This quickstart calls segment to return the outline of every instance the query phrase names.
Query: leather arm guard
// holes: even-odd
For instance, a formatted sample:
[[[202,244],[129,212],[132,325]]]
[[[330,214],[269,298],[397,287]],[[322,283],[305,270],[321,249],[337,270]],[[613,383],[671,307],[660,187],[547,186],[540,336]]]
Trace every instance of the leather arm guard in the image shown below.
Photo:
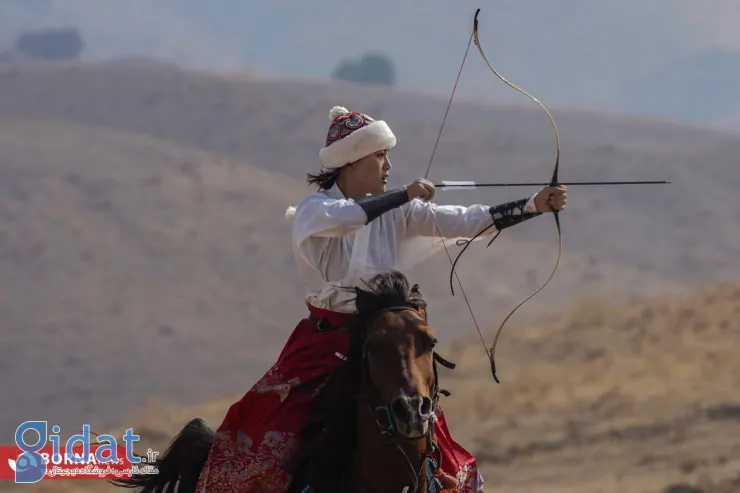
[[[500,231],[537,216],[543,213],[533,213],[525,212],[525,207],[530,198],[528,198],[490,207],[489,211],[493,219],[494,227]]]
[[[375,195],[366,196],[355,201],[363,210],[367,217],[366,225],[384,213],[401,206],[408,201],[408,194],[406,188],[401,188],[388,191]]]

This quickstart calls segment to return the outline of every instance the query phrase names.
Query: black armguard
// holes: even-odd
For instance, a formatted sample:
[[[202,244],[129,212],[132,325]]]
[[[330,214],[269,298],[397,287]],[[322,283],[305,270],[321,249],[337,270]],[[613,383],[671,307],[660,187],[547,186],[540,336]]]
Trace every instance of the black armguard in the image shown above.
[[[363,210],[367,217],[366,225],[381,215],[386,212],[396,208],[408,202],[408,194],[406,188],[402,188],[388,191],[375,195],[363,197],[355,201]]]
[[[527,202],[529,198],[519,200],[495,206],[490,207],[489,211],[493,219],[495,228],[500,231],[537,216],[541,215],[541,213],[528,213],[524,211]]]

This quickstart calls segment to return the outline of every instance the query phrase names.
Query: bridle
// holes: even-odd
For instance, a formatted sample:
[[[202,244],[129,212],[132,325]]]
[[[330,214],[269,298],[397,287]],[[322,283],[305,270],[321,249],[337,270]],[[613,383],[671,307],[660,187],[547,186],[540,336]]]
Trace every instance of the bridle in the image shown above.
[[[432,413],[429,418],[427,430],[425,434],[413,437],[402,436],[398,433],[394,414],[390,405],[385,402],[378,404],[369,393],[360,393],[357,397],[366,401],[370,413],[373,417],[381,435],[387,439],[387,443],[394,445],[403,459],[408,473],[412,481],[413,489],[406,489],[404,493],[416,493],[420,485],[419,478],[422,473],[422,468],[426,468],[426,481],[429,493],[436,493],[442,490],[442,485],[436,477],[437,471],[441,468],[442,458],[434,436],[435,410],[437,409],[440,395],[449,396],[449,392],[439,387],[437,363],[449,369],[454,369],[456,365],[443,358],[435,351],[433,355],[433,366],[434,386],[432,396]],[[402,447],[401,442],[417,441],[426,439],[426,448],[422,461],[421,468],[417,471],[414,467],[411,460]],[[361,352],[361,389],[369,389],[379,393],[369,376],[367,352],[368,352],[368,342],[364,341]],[[422,316],[426,323],[426,311],[419,310],[417,306],[410,304],[387,307],[377,311],[371,319],[366,323],[366,327],[371,325],[380,315],[389,312],[411,311]],[[379,416],[384,416],[388,423],[382,423]],[[436,453],[438,459],[433,458]]]

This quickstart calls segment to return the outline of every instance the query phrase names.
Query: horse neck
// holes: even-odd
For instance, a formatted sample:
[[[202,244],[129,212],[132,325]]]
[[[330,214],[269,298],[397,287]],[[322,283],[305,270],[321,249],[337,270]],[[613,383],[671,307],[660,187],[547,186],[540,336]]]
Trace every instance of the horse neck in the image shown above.
[[[379,427],[367,406],[360,405],[358,411],[357,442],[351,472],[344,491],[356,493],[403,493],[404,487],[409,486],[407,493],[413,493],[413,479],[403,456],[396,443],[402,448],[417,473],[422,471],[418,478],[419,487],[416,493],[426,493],[427,489],[422,462],[425,458],[426,440],[421,440],[417,442],[395,441],[386,436],[382,435]]]

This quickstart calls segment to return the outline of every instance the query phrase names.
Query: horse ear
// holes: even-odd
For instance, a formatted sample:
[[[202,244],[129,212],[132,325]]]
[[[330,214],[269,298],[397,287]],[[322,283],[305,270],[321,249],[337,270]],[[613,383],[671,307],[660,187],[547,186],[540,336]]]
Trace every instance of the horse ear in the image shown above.
[[[357,311],[362,311],[365,302],[365,298],[364,296],[365,292],[360,288],[358,287],[354,287],[353,289],[355,293],[355,307]]]
[[[410,293],[410,297],[411,299],[424,301],[426,299],[420,289],[418,284],[414,284],[411,288]]]
[[[418,284],[414,284],[411,288],[410,293],[410,299],[415,302],[420,306],[418,310],[425,320],[427,317],[426,302],[423,294],[420,289]]]

